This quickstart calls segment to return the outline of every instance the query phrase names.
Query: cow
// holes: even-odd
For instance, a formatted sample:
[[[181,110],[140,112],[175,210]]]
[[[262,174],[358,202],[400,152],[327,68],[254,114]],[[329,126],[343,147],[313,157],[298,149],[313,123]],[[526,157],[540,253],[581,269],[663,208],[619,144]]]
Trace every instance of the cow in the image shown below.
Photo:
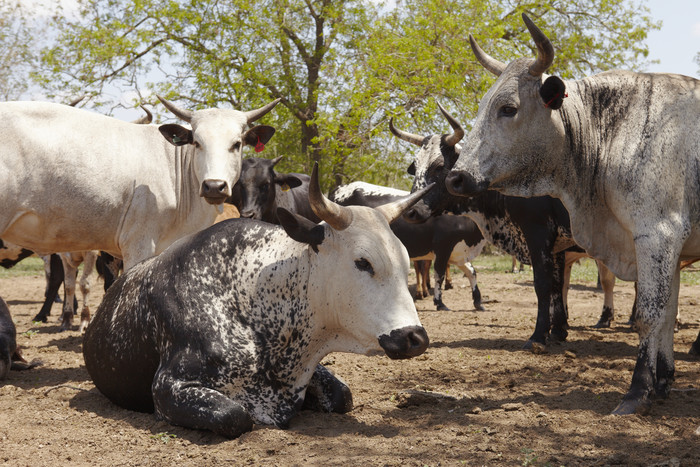
[[[469,251],[467,258],[462,258],[462,265],[478,256],[486,243],[478,227],[471,220],[457,216],[446,215],[433,218],[424,223],[418,224],[410,223],[403,219],[399,219],[391,225],[391,229],[407,249],[411,258],[419,260],[432,253],[435,255],[435,283],[433,301],[438,310],[447,311],[451,310],[442,302],[442,287],[449,261],[455,246],[464,241]],[[408,195],[407,191],[361,182],[354,182],[337,187],[329,196],[332,201],[345,206],[356,205],[373,207]],[[474,309],[484,311],[481,301],[481,294],[477,284],[476,271],[471,267],[461,268],[470,281]],[[459,260],[455,257],[454,264],[459,264]]]
[[[159,126],[135,124],[59,104],[35,102],[0,102],[0,118],[3,122],[4,143],[0,158],[0,237],[36,252],[54,252],[100,250],[123,259],[127,270],[139,261],[159,253],[179,238],[212,225],[219,205],[228,197],[240,173],[243,145],[251,145],[262,149],[272,136],[275,128],[261,125],[246,130],[246,126],[262,117],[278,103],[278,99],[258,109],[246,112],[228,109],[185,110],[159,96],[162,103],[177,117],[192,124],[190,129],[172,123]],[[73,315],[64,312],[61,330],[72,327]]]
[[[5,380],[8,375],[10,370],[25,370],[34,368],[42,363],[36,360],[29,363],[23,358],[16,342],[16,329],[11,317],[9,309],[4,300],[0,297],[0,381]]]
[[[394,360],[422,355],[429,343],[407,288],[409,256],[388,225],[425,192],[421,192],[378,208],[344,207],[331,202],[320,191],[317,165],[312,172],[309,195],[312,208],[324,222],[317,224],[279,207],[277,214],[282,226],[249,219],[228,220],[178,241],[158,256],[141,262],[122,275],[106,294],[85,335],[83,347],[86,368],[98,389],[117,405],[132,410],[151,412],[171,424],[211,431],[232,439],[251,429],[253,423],[285,427],[301,407],[344,413],[352,409],[351,390],[318,362],[331,351],[362,353],[381,351]]]
[[[295,173],[284,174],[275,172],[274,168],[284,156],[280,156],[271,160],[252,157],[243,160],[240,178],[233,188],[233,195],[228,201],[239,209],[241,217],[256,219],[275,224],[279,224],[276,214],[276,208],[281,207],[298,214],[317,223],[321,221],[311,209],[308,200],[308,190],[309,176],[305,174]]]
[[[410,222],[421,222],[444,212],[467,216],[475,221],[488,241],[515,257],[522,263],[532,265],[535,291],[538,299],[537,318],[535,330],[523,347],[537,353],[545,352],[548,339],[563,341],[568,335],[568,323],[564,287],[568,279],[566,275],[566,250],[577,250],[571,236],[568,215],[562,204],[549,196],[530,199],[504,196],[493,190],[473,198],[458,197],[448,193],[445,187],[445,177],[457,158],[461,140],[466,133],[458,121],[439,105],[440,110],[453,130],[452,134],[421,136],[395,128],[392,118],[389,123],[390,130],[395,136],[420,148],[415,155],[407,172],[415,176],[412,190],[417,190],[429,183],[434,183],[436,187],[404,215]],[[604,278],[605,299],[601,318],[595,327],[609,327],[614,313],[612,286],[615,277],[600,263],[599,270]]]
[[[475,195],[491,189],[513,196],[552,196],[561,200],[571,216],[572,233],[577,243],[593,256],[601,260],[621,279],[638,282],[636,326],[639,334],[639,348],[630,387],[613,414],[645,413],[650,409],[652,398],[667,398],[674,378],[673,329],[677,311],[680,279],[679,261],[700,257],[700,135],[696,129],[700,117],[700,80],[680,75],[609,71],[579,80],[566,80],[544,74],[554,59],[553,44],[527,16],[522,16],[538,51],[536,59],[520,58],[505,64],[486,54],[470,35],[471,45],[478,61],[498,78],[481,100],[474,125],[446,182],[448,189],[457,195]]]

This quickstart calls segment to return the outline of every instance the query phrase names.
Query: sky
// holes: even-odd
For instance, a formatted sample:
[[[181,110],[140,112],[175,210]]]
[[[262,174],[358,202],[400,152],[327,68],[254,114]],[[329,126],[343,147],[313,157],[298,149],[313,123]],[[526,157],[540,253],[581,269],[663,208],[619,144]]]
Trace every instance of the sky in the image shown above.
[[[661,63],[649,67],[647,71],[656,72],[670,72],[700,78],[700,66],[693,61],[695,56],[700,50],[700,0],[648,0],[647,5],[651,11],[651,16],[656,20],[663,20],[662,30],[649,32],[647,42],[650,52],[649,59],[659,59]]]

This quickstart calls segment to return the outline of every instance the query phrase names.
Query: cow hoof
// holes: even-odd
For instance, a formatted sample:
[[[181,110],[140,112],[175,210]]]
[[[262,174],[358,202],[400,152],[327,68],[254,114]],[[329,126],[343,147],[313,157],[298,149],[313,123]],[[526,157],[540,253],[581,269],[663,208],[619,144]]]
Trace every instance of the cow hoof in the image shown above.
[[[612,415],[631,415],[633,414],[644,415],[648,413],[651,407],[651,403],[648,399],[644,398],[645,399],[636,399],[624,400],[613,410]]]
[[[32,320],[32,322],[38,322],[47,323],[48,321],[48,317],[45,315],[37,314]]]
[[[545,344],[529,339],[523,346],[523,350],[529,350],[535,354],[543,354],[547,352]]]
[[[451,282],[446,282],[444,288],[444,290],[448,290],[453,289],[453,286]]]
[[[689,355],[700,357],[700,344],[696,343],[694,343],[691,347],[689,351]]]
[[[474,308],[478,311],[486,311],[482,304],[478,303],[480,304],[475,303],[474,306]]]
[[[80,334],[84,333],[88,327],[89,321],[81,321],[80,325],[78,330]]]
[[[611,326],[611,322],[612,321],[608,320],[601,319],[592,327],[600,329],[605,328],[610,328]]]
[[[437,306],[437,310],[440,311],[451,311],[448,307],[443,304],[436,304]]]
[[[552,342],[565,342],[569,333],[565,330],[552,330],[549,337]]]

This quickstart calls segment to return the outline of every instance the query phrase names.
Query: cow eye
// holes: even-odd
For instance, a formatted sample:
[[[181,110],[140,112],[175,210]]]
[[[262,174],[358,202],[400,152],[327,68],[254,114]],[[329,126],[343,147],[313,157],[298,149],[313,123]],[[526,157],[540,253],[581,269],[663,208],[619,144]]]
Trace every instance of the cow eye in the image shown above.
[[[505,105],[500,108],[498,114],[500,116],[507,117],[511,117],[515,116],[517,112],[517,108],[509,105]]]
[[[355,264],[358,269],[362,271],[369,273],[371,277],[372,276],[374,275],[374,270],[371,264],[368,260],[364,258],[360,258],[360,259],[355,260]]]
[[[241,142],[240,141],[233,144],[230,150],[230,152],[234,152],[239,150],[241,146]]]

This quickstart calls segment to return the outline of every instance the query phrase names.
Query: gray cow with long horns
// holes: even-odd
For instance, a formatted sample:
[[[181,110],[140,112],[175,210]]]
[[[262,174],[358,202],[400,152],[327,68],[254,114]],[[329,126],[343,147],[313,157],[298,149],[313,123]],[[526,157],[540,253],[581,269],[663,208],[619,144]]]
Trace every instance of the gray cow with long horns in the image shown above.
[[[523,19],[538,49],[537,59],[518,58],[507,65],[485,54],[470,35],[473,52],[482,65],[499,77],[481,101],[476,120],[453,169],[446,179],[447,188],[456,195],[472,195],[491,189],[510,195],[526,197],[548,195],[561,199],[570,214],[573,237],[592,256],[602,260],[620,279],[638,282],[637,325],[640,338],[637,360],[629,390],[613,414],[645,413],[655,397],[667,397],[674,379],[673,330],[677,312],[680,278],[679,261],[700,257],[700,132],[700,80],[681,75],[610,71],[576,81],[566,81],[543,73],[553,64],[554,52],[551,42],[524,13]],[[698,353],[700,337],[692,349]]]
[[[377,208],[342,207],[322,196],[315,166],[309,188],[309,201],[316,214],[325,222],[318,224],[282,208],[277,209],[281,227],[252,219],[230,219],[176,243],[160,255],[134,266],[109,289],[84,339],[83,350],[87,370],[100,391],[118,405],[136,411],[155,411],[157,416],[173,424],[212,431],[231,438],[250,430],[253,423],[284,427],[301,407],[344,413],[353,408],[350,389],[318,363],[331,351],[363,353],[382,350],[392,359],[412,358],[426,351],[429,339],[420,322],[407,285],[409,259],[406,250],[388,226],[430,188]]]

